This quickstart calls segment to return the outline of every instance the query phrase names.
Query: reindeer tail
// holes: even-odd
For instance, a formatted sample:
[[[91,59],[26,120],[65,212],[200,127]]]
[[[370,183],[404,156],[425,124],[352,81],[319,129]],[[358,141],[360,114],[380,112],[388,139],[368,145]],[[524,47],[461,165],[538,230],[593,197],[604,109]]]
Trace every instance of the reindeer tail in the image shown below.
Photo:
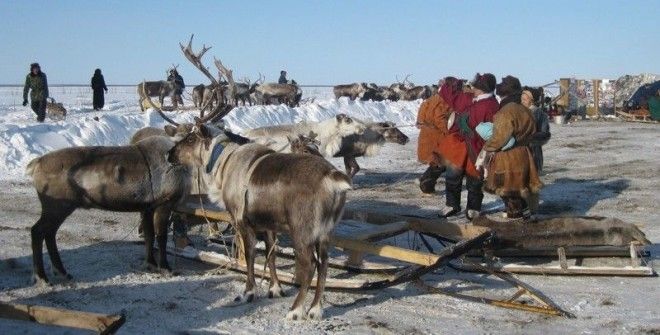
[[[324,179],[324,184],[327,190],[337,192],[344,192],[348,190],[352,189],[352,182],[351,178],[344,173],[340,171],[335,169],[330,172]]]
[[[26,175],[32,177],[33,177],[34,171],[40,160],[40,157],[37,157],[29,162],[26,168]]]

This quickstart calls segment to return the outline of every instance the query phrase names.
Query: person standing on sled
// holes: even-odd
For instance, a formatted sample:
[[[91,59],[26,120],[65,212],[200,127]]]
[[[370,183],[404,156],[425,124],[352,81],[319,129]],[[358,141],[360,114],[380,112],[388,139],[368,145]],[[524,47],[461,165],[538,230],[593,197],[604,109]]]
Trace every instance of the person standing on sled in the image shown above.
[[[420,129],[417,152],[418,160],[423,163],[429,166],[420,178],[419,185],[422,192],[427,195],[434,194],[437,180],[445,170],[445,167],[434,159],[433,153],[438,150],[440,140],[448,134],[448,120],[452,110],[448,103],[442,98],[439,89],[437,93],[423,101],[419,109],[416,124],[417,128]],[[442,87],[445,81],[451,81],[455,85],[459,82],[457,78],[448,77],[444,80],[440,80],[438,87]]]
[[[91,86],[93,90],[93,106],[94,110],[98,111],[102,109],[104,105],[104,95],[108,90],[105,83],[104,78],[102,74],[100,69],[96,69],[93,76],[91,80]]]
[[[30,93],[31,104],[31,108],[37,116],[37,122],[44,122],[46,114],[47,102],[49,95],[46,73],[41,72],[40,64],[36,63],[30,64],[30,72],[26,77],[23,94],[23,106],[27,106],[28,102],[28,93]]]
[[[500,109],[496,114],[493,121],[493,136],[484,144],[484,149],[490,157],[486,159],[488,172],[484,187],[485,191],[500,196],[505,204],[506,216],[510,219],[529,217],[530,213],[527,207],[527,199],[531,196],[537,196],[543,186],[539,178],[534,161],[528,146],[536,131],[535,121],[531,112],[521,104],[522,88],[518,79],[508,75],[496,86],[496,92],[502,99],[500,103]],[[512,136],[515,140],[515,145],[509,150],[501,151]]]

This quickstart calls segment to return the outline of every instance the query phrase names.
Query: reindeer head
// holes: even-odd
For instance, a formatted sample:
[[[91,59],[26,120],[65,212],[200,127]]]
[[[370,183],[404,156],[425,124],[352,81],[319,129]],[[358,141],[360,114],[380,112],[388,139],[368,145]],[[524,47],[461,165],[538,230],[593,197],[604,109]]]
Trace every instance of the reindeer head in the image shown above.
[[[387,121],[388,122],[381,122],[374,124],[377,126],[372,129],[379,133],[384,137],[387,142],[393,143],[397,143],[403,145],[405,145],[409,140],[408,136],[407,136],[396,127],[395,123]]]
[[[250,143],[249,139],[233,133],[199,121],[198,121],[189,133],[179,141],[175,145],[168,153],[168,162],[174,165],[180,164],[192,166],[202,166],[203,162],[203,157],[206,157],[208,151],[213,149],[211,147],[212,142],[228,144],[233,143],[240,145]]]
[[[366,125],[362,122],[358,120],[352,118],[342,113],[335,116],[336,122],[337,134],[341,136],[347,136],[355,134],[362,135],[366,129]]]

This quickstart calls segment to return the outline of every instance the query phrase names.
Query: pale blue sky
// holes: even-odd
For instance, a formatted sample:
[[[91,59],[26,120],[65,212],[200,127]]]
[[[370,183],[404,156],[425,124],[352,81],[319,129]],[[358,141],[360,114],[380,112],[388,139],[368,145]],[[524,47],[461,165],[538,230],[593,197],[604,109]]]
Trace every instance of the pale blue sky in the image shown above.
[[[432,83],[442,76],[453,75],[471,78],[476,71],[493,73],[499,78],[509,74],[516,75],[526,84],[543,84],[563,76],[576,76],[586,78],[615,78],[621,75],[645,72],[660,73],[660,1],[313,1],[18,1],[0,0],[1,84],[22,83],[30,62],[39,61],[52,83],[87,83],[95,68],[101,67],[109,84],[136,83],[144,79],[161,79],[170,65],[176,62],[189,85],[205,81],[182,56],[178,44],[194,33],[198,48],[203,43],[214,46],[208,54],[207,65],[215,54],[232,68],[238,78],[248,76],[254,79],[260,71],[275,81],[280,69],[287,69],[290,77],[302,84],[333,84],[359,81],[387,83],[408,73],[414,83]]]

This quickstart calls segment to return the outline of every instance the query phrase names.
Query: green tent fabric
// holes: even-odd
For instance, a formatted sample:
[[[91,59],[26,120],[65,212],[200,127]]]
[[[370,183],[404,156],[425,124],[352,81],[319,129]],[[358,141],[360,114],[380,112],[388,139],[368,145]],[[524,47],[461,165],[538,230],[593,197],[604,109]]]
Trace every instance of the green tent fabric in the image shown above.
[[[648,105],[652,120],[660,120],[660,97],[656,96],[651,97],[648,101]]]

